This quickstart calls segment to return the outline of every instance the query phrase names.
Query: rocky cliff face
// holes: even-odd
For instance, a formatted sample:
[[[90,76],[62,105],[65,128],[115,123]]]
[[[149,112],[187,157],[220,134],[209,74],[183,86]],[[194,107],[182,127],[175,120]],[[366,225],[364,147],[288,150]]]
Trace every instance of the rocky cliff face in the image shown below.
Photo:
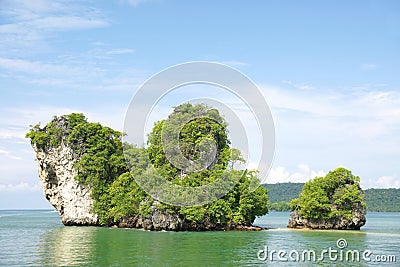
[[[55,148],[50,147],[45,151],[37,149],[35,145],[33,147],[35,151],[39,169],[39,175],[43,188],[45,196],[49,201],[58,211],[63,224],[68,225],[94,225],[98,224],[98,216],[91,213],[93,202],[91,195],[91,189],[77,182],[74,178],[76,174],[73,165],[78,160],[74,157],[72,149],[62,142],[60,146]]]
[[[350,219],[344,218],[346,217],[327,219],[309,219],[301,218],[298,211],[296,210],[292,212],[288,224],[288,228],[298,228],[321,229],[326,229],[349,230],[359,230],[361,226],[365,225],[366,221],[365,213],[365,209],[360,208],[354,211],[352,218]]]

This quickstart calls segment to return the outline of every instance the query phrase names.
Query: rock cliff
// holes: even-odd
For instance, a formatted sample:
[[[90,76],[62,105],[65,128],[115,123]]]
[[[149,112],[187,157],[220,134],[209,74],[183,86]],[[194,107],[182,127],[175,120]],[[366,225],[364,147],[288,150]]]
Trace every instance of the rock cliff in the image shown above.
[[[39,168],[39,176],[42,183],[45,196],[49,201],[58,211],[63,224],[68,225],[96,225],[98,221],[97,215],[91,213],[93,202],[91,196],[91,189],[75,181],[75,171],[73,166],[76,161],[73,157],[73,153],[69,147],[63,144],[59,147],[55,148],[51,148],[47,151],[41,151],[34,147]]]
[[[70,147],[66,145],[65,138],[63,138],[60,145],[57,147],[38,148],[35,144],[32,145],[36,154],[36,158],[38,163],[39,175],[42,184],[45,197],[58,211],[61,219],[64,225],[96,225],[99,217],[91,212],[93,201],[91,197],[91,191],[90,187],[82,185],[74,179],[76,172],[73,167],[79,158],[75,155]],[[59,117],[56,122],[59,128],[66,132],[67,120],[63,117]]]

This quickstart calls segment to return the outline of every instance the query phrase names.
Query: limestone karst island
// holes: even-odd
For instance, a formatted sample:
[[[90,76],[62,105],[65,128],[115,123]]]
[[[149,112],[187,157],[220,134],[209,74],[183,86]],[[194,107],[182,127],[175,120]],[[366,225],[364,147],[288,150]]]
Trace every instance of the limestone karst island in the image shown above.
[[[267,214],[269,203],[266,189],[261,185],[254,191],[249,189],[250,183],[258,179],[256,170],[240,170],[233,167],[235,162],[244,162],[239,151],[231,147],[228,137],[227,124],[217,110],[209,108],[205,105],[184,104],[175,108],[168,118],[157,122],[148,136],[147,148],[121,142],[123,133],[97,123],[88,122],[84,115],[75,113],[57,117],[43,127],[39,125],[32,126],[27,135],[36,154],[40,177],[46,199],[57,209],[64,225],[88,225],[179,231],[234,230],[261,230],[252,225],[256,217]],[[292,213],[287,227],[294,228],[331,229],[360,229],[366,222],[365,216],[366,210],[364,195],[359,184],[360,179],[344,168],[337,168],[323,177],[316,178],[306,183],[298,198],[291,202]],[[223,172],[233,179],[238,181],[227,194],[209,204],[192,207],[188,206],[178,207],[163,203],[151,197],[136,183],[135,176],[144,178],[152,176],[152,170],[160,173],[170,182],[188,187],[200,186],[212,182]],[[188,159],[197,159],[201,157],[198,147],[199,142],[205,138],[211,139],[215,142],[217,150],[216,157],[207,168],[197,172],[187,173],[171,164],[163,153],[161,134],[166,121],[185,121],[200,112],[214,119],[200,118],[189,120],[181,130],[179,137],[179,143],[182,154]],[[129,168],[124,156],[124,151],[130,155]]]

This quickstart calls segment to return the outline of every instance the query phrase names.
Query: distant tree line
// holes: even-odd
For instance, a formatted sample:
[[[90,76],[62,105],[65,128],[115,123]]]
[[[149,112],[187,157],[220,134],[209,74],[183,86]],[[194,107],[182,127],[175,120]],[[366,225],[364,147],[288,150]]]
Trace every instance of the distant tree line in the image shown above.
[[[365,193],[367,205],[367,210],[371,211],[394,212],[400,212],[400,189],[390,188],[388,189],[369,189],[365,190]]]

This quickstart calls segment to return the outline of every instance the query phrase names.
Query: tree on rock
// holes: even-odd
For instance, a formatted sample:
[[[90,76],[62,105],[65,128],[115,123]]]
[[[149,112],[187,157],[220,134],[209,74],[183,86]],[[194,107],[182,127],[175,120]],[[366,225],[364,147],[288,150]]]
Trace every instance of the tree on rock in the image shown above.
[[[290,204],[292,212],[289,222],[288,227],[293,228],[332,229],[358,229],[365,224],[366,205],[364,198],[364,194],[360,186],[360,178],[354,175],[348,170],[344,168],[338,168],[328,173],[325,177],[317,177],[305,184],[298,198],[292,200]]]
[[[234,168],[236,162],[244,161],[239,150],[232,148],[228,136],[227,123],[217,110],[202,104],[194,105],[187,103],[174,108],[169,117],[156,123],[148,137],[148,147],[138,147],[134,144],[122,143],[122,133],[97,123],[88,122],[83,114],[72,114],[54,118],[44,127],[32,126],[26,137],[30,139],[37,156],[40,170],[45,166],[47,171],[40,171],[44,189],[49,192],[46,197],[54,199],[55,204],[66,225],[118,225],[122,227],[132,227],[156,230],[221,230],[240,229],[251,225],[257,216],[262,216],[268,212],[268,200],[267,189],[261,186],[251,191],[249,185],[259,181],[256,170]],[[160,175],[165,179],[182,187],[195,187],[209,184],[217,180],[223,173],[226,180],[235,182],[228,192],[213,202],[199,206],[173,206],[155,199],[141,188],[137,182],[138,177],[151,182]],[[88,200],[86,217],[96,219],[83,221],[76,217],[64,216],[64,214],[81,214],[75,210],[81,207],[82,198],[78,197],[83,187]],[[65,163],[60,168],[57,160],[53,160],[47,164],[44,159],[53,158],[58,159],[61,154],[68,154],[72,160],[66,164],[71,167],[67,178]],[[75,189],[72,193],[61,193],[71,188]],[[216,183],[216,189],[220,190],[222,183]],[[72,203],[66,207],[65,202]],[[60,169],[57,173],[53,169]],[[190,195],[191,199],[197,197]]]

